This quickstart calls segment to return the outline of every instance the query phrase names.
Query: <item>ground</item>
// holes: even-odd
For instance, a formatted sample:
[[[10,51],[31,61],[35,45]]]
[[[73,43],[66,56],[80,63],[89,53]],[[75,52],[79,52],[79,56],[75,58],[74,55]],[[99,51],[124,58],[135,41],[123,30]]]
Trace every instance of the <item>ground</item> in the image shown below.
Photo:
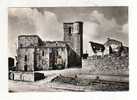
[[[111,85],[109,84],[102,85],[98,84],[87,86],[83,86],[71,84],[64,83],[59,81],[60,82],[56,81],[52,82],[50,81],[56,78],[56,77],[62,75],[60,76],[69,77],[75,77],[77,74],[77,77],[83,80],[88,79],[95,79],[98,75],[101,80],[114,81],[115,83],[113,87],[115,87],[114,91],[115,90],[120,90],[119,87],[119,82],[123,82],[127,84],[125,90],[128,90],[128,75],[99,75],[93,74],[89,72],[91,71],[84,69],[72,68],[70,69],[59,70],[49,71],[38,71],[41,73],[45,73],[43,74],[47,77],[43,80],[42,80],[34,82],[25,82],[19,81],[9,80],[9,92],[38,92],[46,91],[44,92],[61,91],[79,91],[77,92],[86,91],[102,91],[107,90],[105,91],[110,91],[111,89],[110,90]],[[103,89],[102,87],[103,85]],[[120,85],[121,87],[121,84]]]

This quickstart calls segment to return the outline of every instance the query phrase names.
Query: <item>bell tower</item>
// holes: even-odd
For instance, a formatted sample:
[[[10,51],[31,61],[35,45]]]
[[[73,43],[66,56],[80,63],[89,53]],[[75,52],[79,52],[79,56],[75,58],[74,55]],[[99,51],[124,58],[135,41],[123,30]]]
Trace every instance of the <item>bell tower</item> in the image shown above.
[[[68,43],[68,45],[72,48],[73,43],[72,38],[73,27],[73,23],[64,23],[63,28],[64,26],[64,41]]]
[[[83,22],[76,21],[78,22],[74,22],[73,25],[73,35],[72,33],[73,47],[74,51],[81,57],[83,53]]]
[[[83,53],[83,22],[77,21],[73,23],[64,23],[64,41],[66,41],[73,50],[81,57]]]

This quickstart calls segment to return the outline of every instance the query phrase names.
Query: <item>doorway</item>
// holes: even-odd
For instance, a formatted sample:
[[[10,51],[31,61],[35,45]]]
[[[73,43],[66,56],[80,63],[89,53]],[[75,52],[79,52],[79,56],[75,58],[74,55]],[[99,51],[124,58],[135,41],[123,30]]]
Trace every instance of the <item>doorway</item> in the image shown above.
[[[49,64],[51,69],[56,69],[56,64],[55,66],[56,62],[58,56],[58,52],[57,48],[51,48],[49,54]]]
[[[28,71],[27,66],[28,65],[24,65],[24,71]]]

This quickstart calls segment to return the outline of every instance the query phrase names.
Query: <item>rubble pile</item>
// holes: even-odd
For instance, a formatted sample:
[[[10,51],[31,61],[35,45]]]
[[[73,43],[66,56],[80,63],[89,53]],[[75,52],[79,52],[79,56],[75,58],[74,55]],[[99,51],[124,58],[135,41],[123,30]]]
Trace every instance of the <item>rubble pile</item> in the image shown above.
[[[51,82],[55,82],[67,84],[71,84],[77,86],[84,86],[85,90],[87,88],[88,90],[92,90],[105,91],[113,91],[111,90],[115,91],[116,89],[116,91],[120,90],[120,91],[124,90],[128,90],[129,89],[129,85],[128,82],[120,82],[112,81],[102,80],[98,78],[92,79],[82,79],[78,77],[68,77],[60,75],[51,80]]]

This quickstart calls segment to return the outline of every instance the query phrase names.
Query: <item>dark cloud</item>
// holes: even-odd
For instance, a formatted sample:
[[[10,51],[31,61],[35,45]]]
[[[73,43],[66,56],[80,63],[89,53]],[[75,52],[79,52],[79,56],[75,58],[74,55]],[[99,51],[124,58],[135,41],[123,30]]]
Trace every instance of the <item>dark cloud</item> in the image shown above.
[[[109,19],[116,18],[114,19],[118,22],[117,23],[121,25],[126,23],[127,21],[128,23],[128,7],[126,6],[123,6],[119,7],[100,7],[102,8],[99,7],[95,10],[97,10],[101,13],[103,13],[106,18]]]

